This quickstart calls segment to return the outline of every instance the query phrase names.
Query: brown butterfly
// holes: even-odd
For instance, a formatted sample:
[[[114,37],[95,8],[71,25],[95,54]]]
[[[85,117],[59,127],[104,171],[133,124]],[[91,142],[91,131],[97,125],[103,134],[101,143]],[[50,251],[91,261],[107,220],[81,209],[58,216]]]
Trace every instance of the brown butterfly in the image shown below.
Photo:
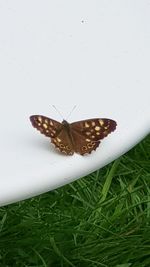
[[[85,120],[69,123],[64,119],[61,123],[50,118],[40,115],[32,115],[30,118],[32,125],[43,134],[51,138],[51,143],[63,153],[67,155],[73,155],[75,152],[83,155],[87,153],[91,153],[94,150],[96,150],[100,143],[100,140],[104,138],[109,134],[115,130],[117,124],[114,120],[103,118],[97,118]]]

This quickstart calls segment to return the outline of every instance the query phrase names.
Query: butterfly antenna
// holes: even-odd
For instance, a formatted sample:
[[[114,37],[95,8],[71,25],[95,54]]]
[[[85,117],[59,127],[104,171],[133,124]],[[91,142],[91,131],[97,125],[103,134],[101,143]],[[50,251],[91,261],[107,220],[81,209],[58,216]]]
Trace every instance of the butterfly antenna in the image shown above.
[[[57,109],[55,105],[52,105],[53,107],[61,117],[63,119],[64,119],[62,115],[58,109]]]
[[[66,120],[68,119],[76,107],[76,105],[75,105],[70,112],[67,117]]]

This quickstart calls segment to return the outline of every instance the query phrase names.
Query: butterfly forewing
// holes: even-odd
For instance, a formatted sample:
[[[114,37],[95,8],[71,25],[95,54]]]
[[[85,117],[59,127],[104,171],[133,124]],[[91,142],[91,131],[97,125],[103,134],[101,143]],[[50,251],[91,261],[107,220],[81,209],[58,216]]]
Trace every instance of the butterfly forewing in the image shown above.
[[[33,126],[34,127],[38,130],[43,134],[47,136],[48,137],[49,137],[53,138],[57,136],[62,129],[62,125],[61,123],[47,117],[40,115],[32,115],[31,117],[30,115],[30,120]]]
[[[116,125],[117,125],[115,121],[110,119],[100,118],[96,118],[94,119],[84,120],[82,121],[71,123],[71,130],[76,132],[87,139],[89,139],[93,141],[97,141],[102,139],[105,138],[105,137],[116,129]]]

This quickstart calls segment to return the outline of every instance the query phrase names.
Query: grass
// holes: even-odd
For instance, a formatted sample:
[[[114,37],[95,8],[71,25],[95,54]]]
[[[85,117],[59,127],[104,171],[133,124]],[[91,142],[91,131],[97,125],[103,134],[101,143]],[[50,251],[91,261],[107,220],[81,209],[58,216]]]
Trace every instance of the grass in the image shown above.
[[[73,183],[56,190],[25,201],[0,208],[0,267],[56,267],[116,267],[150,267],[150,135],[139,144],[125,155],[103,168]]]

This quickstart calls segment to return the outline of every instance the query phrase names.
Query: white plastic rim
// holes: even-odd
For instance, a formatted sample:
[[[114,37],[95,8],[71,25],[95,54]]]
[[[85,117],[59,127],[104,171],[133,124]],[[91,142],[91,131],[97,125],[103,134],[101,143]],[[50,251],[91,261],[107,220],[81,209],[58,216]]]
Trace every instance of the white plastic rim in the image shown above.
[[[149,77],[150,61],[150,6],[148,0],[98,1],[78,0],[38,1],[20,1],[15,0],[1,3],[0,10],[0,37],[0,71],[1,75],[0,82],[1,94],[0,101],[1,123],[0,154],[1,159],[0,170],[0,206],[28,198],[54,189],[71,182],[107,164],[126,152],[146,136],[150,130],[150,81]],[[50,140],[33,129],[28,117],[33,114],[40,114],[61,121],[60,117],[52,107],[54,103],[65,118],[75,104],[77,108],[71,115],[69,122],[90,118],[99,117],[115,119],[118,124],[116,131],[103,140],[99,148],[90,155],[82,157],[76,154],[68,157],[58,153],[50,143]]]

